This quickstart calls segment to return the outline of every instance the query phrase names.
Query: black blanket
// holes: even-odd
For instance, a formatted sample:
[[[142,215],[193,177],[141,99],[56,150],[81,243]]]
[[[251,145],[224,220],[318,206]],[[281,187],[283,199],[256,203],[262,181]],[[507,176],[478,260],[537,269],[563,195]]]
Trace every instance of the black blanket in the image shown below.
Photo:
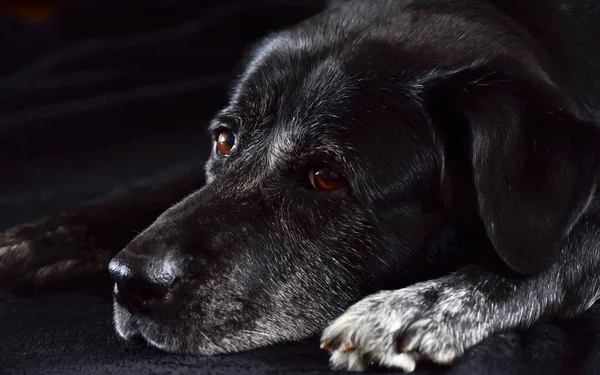
[[[192,10],[154,7],[143,11],[128,8],[116,13],[109,7],[73,9],[51,23],[28,29],[9,17],[0,22],[0,146],[0,229],[40,216],[92,201],[104,200],[136,188],[155,184],[201,166],[207,153],[204,127],[208,116],[224,103],[226,89],[237,60],[250,41],[270,30],[296,22],[320,9],[320,1],[257,1],[203,2]],[[316,340],[277,346],[240,354],[207,358],[166,354],[139,342],[124,342],[118,339],[111,325],[111,304],[108,298],[78,293],[24,298],[0,294],[0,374],[272,374],[315,374],[328,372],[327,353],[319,350]],[[450,369],[451,374],[600,374],[600,307],[594,307],[583,316],[567,322],[540,324],[525,332],[512,331],[495,336],[476,347]],[[448,369],[425,365],[418,369],[419,374],[442,374]],[[107,22],[92,21],[96,15]]]
[[[319,374],[328,372],[326,353],[320,350],[316,341],[286,344],[239,354],[210,357],[183,356],[163,353],[140,342],[124,342],[117,337],[112,328],[110,301],[101,298],[83,295],[52,295],[33,299],[23,299],[4,296],[0,305],[0,374],[11,374],[191,374]],[[596,306],[583,316],[568,322],[538,325],[526,332],[508,332],[495,336],[476,347],[450,369],[449,374],[548,375],[557,374],[600,374],[600,307]],[[415,373],[419,375],[444,373],[446,369],[425,365]]]

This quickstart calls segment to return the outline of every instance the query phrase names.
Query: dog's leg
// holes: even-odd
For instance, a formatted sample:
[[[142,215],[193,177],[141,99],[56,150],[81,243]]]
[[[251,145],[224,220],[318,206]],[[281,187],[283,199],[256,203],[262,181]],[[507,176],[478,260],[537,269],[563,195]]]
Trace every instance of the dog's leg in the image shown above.
[[[510,278],[498,275],[479,267],[468,267],[441,278],[421,283],[399,290],[381,292],[367,297],[351,307],[325,330],[322,337],[322,347],[331,351],[331,363],[334,368],[358,371],[364,370],[369,363],[412,371],[419,359],[424,358],[440,364],[450,364],[467,350],[495,332],[518,327],[527,327],[540,320],[552,318],[565,318],[585,311],[599,298],[600,280],[599,273],[600,267],[600,215],[587,212],[574,229],[568,243],[558,261],[552,266],[536,276],[528,278]]]
[[[74,211],[51,215],[32,222],[17,226],[0,234],[0,290],[21,293],[30,293],[42,290],[58,283],[80,281],[108,275],[107,265],[111,257],[131,240],[140,231],[150,224],[166,209],[193,191],[201,187],[203,180],[203,171],[198,171],[163,185],[136,192],[105,203],[86,206]]]

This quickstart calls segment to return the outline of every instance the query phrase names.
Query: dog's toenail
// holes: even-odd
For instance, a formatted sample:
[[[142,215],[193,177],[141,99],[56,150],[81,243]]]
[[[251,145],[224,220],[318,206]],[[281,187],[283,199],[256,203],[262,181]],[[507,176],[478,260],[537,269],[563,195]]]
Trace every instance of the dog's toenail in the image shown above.
[[[346,353],[354,350],[355,348],[356,350],[356,345],[353,343],[346,343],[348,344],[344,344],[340,349],[341,354],[342,353]]]

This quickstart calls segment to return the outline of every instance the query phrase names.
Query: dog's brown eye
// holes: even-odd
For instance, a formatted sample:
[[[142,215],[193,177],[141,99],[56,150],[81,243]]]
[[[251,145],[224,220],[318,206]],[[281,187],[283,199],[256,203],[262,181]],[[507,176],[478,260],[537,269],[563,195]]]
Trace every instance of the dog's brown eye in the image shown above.
[[[235,144],[235,135],[232,133],[224,131],[219,134],[217,138],[217,149],[218,153],[224,156],[229,156]]]
[[[338,174],[327,168],[314,168],[309,171],[309,179],[312,186],[316,189],[327,191],[332,191],[340,189],[344,187],[346,183],[345,179],[338,175]]]

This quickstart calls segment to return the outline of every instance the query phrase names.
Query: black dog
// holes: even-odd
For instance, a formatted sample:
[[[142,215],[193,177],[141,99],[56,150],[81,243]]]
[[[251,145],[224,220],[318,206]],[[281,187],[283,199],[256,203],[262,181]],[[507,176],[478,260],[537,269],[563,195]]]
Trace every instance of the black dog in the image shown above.
[[[495,332],[580,313],[597,300],[600,286],[600,200],[596,189],[600,170],[600,7],[593,1],[369,0],[349,2],[266,39],[252,53],[227,106],[213,121],[214,151],[206,166],[207,184],[162,214],[109,263],[116,283],[114,313],[117,332],[127,339],[137,334],[164,350],[203,354],[234,352],[317,334],[325,327],[321,345],[332,352],[331,363],[337,369],[363,370],[369,362],[410,371],[421,358],[446,365]],[[29,245],[20,245],[18,229],[4,235],[4,253],[27,252]],[[149,212],[160,206],[148,196],[134,207],[148,206]],[[122,202],[115,206],[126,216],[132,203]]]

